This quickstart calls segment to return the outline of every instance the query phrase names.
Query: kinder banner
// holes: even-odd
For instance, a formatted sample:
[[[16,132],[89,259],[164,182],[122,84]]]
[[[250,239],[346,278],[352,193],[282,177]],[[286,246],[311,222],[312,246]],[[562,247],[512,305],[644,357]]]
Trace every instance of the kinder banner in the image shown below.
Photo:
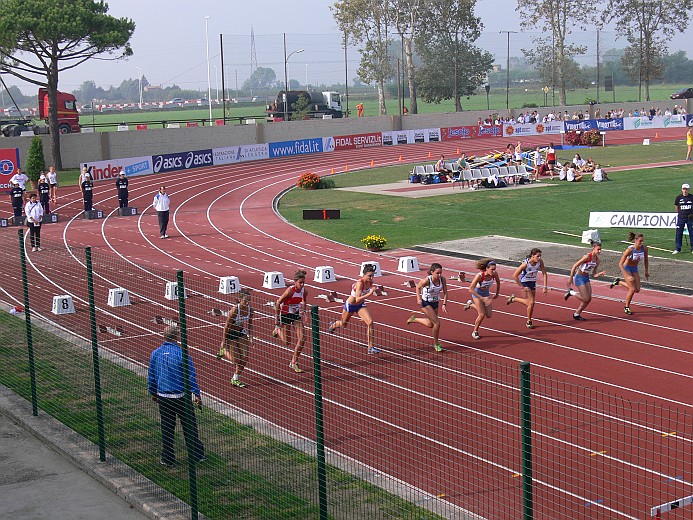
[[[114,179],[118,176],[121,171],[125,172],[127,176],[137,176],[150,174],[154,172],[152,165],[152,157],[137,157],[104,161],[82,163],[80,167],[86,167],[94,181]]]
[[[374,147],[379,147],[383,145],[382,132],[373,132],[375,133],[353,134],[355,135],[335,136],[333,139],[333,150],[337,151],[339,150],[360,149]],[[324,151],[330,151],[329,146],[324,145]]]
[[[14,175],[20,166],[19,149],[17,148],[13,148],[9,149],[0,149],[0,189],[5,190],[10,190],[11,188],[9,182],[10,178]]]
[[[615,228],[636,228],[640,229],[667,228],[675,228],[677,220],[677,213],[615,212],[590,212],[588,227]]]
[[[639,130],[651,128],[655,129],[656,128],[683,127],[687,126],[687,120],[691,116],[681,115],[673,115],[669,116],[655,116],[651,119],[648,117],[628,117],[624,118],[624,130]]]
[[[519,137],[540,135],[549,134],[559,134],[563,129],[563,122],[553,121],[552,122],[542,123],[531,123],[508,125],[510,124],[503,125],[503,137]]]

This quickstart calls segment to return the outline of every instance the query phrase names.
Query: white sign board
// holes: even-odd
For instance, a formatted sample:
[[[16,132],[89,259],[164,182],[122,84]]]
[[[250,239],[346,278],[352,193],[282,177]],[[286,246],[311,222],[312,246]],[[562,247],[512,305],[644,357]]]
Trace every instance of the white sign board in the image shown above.
[[[623,212],[590,212],[589,223],[589,228],[624,228],[647,229],[663,229],[676,227],[677,217],[677,213]]]

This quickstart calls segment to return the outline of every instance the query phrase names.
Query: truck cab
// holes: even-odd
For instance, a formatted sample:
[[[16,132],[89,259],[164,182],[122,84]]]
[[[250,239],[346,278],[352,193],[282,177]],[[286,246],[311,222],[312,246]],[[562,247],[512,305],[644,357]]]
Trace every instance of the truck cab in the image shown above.
[[[79,119],[79,115],[76,104],[76,98],[71,94],[58,91],[57,94],[58,116],[58,126],[60,134],[76,133],[80,132]],[[40,88],[38,96],[39,117],[48,123],[49,111],[49,97],[47,88]]]

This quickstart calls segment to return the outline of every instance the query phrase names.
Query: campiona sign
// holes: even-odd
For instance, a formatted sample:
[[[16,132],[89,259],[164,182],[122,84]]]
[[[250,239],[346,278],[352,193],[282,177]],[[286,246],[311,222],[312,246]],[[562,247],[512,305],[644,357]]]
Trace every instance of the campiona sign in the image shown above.
[[[589,227],[614,228],[626,228],[643,229],[647,228],[651,229],[656,228],[676,228],[677,214],[673,213],[626,212],[590,212],[589,221]]]

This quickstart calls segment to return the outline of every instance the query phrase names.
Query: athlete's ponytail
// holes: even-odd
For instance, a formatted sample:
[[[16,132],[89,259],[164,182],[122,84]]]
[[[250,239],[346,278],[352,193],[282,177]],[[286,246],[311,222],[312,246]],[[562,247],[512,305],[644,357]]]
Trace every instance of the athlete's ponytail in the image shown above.
[[[430,275],[435,271],[438,269],[442,269],[442,265],[438,263],[432,263],[428,271],[429,276]]]
[[[628,240],[632,242],[639,238],[644,238],[644,236],[642,233],[638,233],[630,231],[628,236]]]

